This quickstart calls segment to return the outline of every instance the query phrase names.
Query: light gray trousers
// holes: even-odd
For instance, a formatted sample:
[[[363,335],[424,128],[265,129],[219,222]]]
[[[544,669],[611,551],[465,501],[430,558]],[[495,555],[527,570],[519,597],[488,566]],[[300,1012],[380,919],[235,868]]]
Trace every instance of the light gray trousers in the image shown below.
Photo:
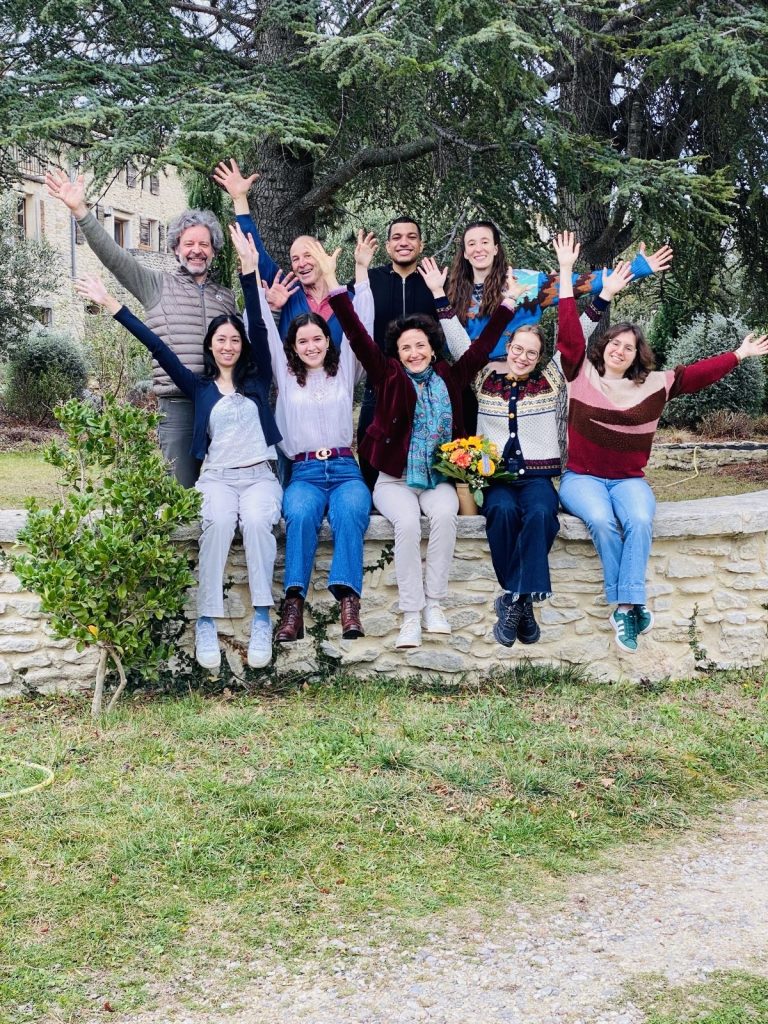
[[[281,518],[282,488],[267,462],[244,469],[204,469],[196,485],[203,496],[201,533],[199,544],[199,582],[197,604],[197,616],[220,617],[224,615],[223,581],[227,558],[236,527],[239,525],[243,540],[252,606],[273,606],[272,589],[276,549],[273,527]]]
[[[399,593],[399,607],[401,611],[420,611],[426,604],[426,598],[440,600],[447,595],[449,573],[453,557],[457,530],[458,499],[454,486],[442,482],[434,488],[424,490],[409,487],[403,478],[398,479],[380,472],[373,493],[373,501],[380,513],[392,523],[394,528],[394,564]],[[430,528],[424,568],[422,573],[421,544],[421,512],[428,518]]]

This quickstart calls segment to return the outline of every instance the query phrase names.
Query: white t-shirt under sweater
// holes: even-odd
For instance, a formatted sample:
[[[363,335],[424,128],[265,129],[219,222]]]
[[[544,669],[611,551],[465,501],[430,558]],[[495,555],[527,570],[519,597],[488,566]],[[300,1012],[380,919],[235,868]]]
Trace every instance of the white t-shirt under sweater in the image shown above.
[[[278,392],[275,419],[283,439],[279,446],[290,459],[297,454],[322,448],[351,448],[353,440],[353,398],[355,385],[365,373],[351,350],[347,337],[342,337],[337,374],[331,378],[322,367],[307,370],[305,386],[300,386],[296,378],[289,370],[282,342],[265,298],[264,292],[260,289],[262,315],[267,328],[274,377]],[[373,322],[373,301],[368,281],[356,284],[354,306],[364,324]]]
[[[249,467],[268,460],[276,459],[275,446],[267,446],[256,403],[242,394],[233,393],[225,395],[214,405],[210,415],[208,427],[210,442],[203,469],[236,469]]]

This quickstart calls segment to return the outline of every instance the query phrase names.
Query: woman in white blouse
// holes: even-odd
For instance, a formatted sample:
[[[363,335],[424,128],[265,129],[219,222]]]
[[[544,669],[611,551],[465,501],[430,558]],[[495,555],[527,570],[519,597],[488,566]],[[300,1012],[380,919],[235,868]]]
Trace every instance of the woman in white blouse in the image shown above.
[[[352,452],[354,387],[363,374],[345,336],[339,349],[333,344],[327,322],[316,312],[303,313],[291,322],[284,343],[280,339],[265,294],[261,291],[262,314],[267,326],[273,373],[278,392],[275,416],[282,438],[281,449],[293,463],[290,480],[283,497],[283,516],[286,524],[285,597],[276,639],[284,643],[304,637],[303,608],[312,573],[322,518],[327,515],[333,538],[333,550],[327,585],[340,605],[342,637],[350,640],[363,635],[359,611],[363,572],[363,544],[371,507],[370,494]],[[360,231],[355,252],[355,308],[363,321],[373,327],[373,302],[368,281],[368,268],[377,247],[375,238]],[[290,294],[290,276],[283,281],[280,274],[268,294],[273,310],[284,304]]]

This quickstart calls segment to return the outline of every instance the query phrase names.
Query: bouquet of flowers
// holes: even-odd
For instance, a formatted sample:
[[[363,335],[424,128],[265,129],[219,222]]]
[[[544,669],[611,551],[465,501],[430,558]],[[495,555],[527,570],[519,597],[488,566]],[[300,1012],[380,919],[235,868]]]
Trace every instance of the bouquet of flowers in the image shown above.
[[[518,475],[499,469],[500,457],[497,445],[484,436],[472,436],[445,443],[436,449],[433,467],[445,476],[455,479],[467,484],[477,506],[481,507],[483,503],[483,491],[493,481],[514,481]]]

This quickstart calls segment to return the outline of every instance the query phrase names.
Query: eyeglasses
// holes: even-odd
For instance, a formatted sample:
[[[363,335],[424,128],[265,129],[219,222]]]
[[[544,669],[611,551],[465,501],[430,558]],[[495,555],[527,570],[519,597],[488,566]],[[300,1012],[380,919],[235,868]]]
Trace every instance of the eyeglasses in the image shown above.
[[[539,357],[540,352],[532,350],[526,350],[518,345],[511,345],[508,349],[509,354],[516,358],[524,358],[528,361],[536,361]]]

